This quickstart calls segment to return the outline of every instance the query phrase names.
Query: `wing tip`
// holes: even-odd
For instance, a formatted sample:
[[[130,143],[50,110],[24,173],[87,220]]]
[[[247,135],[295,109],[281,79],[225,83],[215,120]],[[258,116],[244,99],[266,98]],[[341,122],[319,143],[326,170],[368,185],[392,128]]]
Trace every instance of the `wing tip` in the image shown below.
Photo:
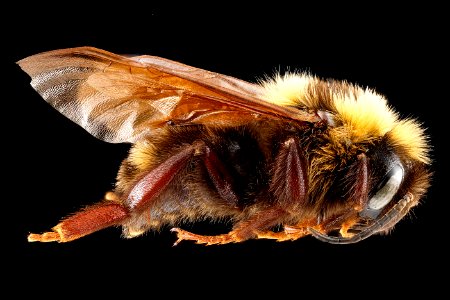
[[[46,51],[31,55],[19,60],[15,63],[25,72],[32,77],[36,71],[42,69],[42,66],[58,57],[62,57],[66,55],[81,54],[86,54],[94,56],[98,56],[102,54],[107,54],[108,52],[92,46],[79,46],[81,47],[65,48],[59,49]]]

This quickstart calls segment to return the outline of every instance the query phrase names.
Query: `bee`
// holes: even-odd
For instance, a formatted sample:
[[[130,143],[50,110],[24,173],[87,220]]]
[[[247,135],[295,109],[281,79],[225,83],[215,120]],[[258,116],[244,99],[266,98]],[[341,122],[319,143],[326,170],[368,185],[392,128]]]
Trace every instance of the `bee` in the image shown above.
[[[111,143],[131,143],[127,158],[121,163],[114,187],[96,204],[87,206],[62,220],[48,232],[27,235],[30,242],[69,242],[111,226],[121,226],[124,238],[130,238],[168,227],[178,236],[175,245],[184,240],[207,245],[237,243],[252,239],[272,239],[278,241],[293,241],[306,236],[312,236],[324,242],[346,244],[358,242],[375,234],[386,233],[414,207],[426,193],[431,181],[429,141],[422,124],[414,118],[401,118],[382,95],[373,90],[344,81],[319,78],[308,73],[293,72],[252,83],[154,56],[127,57],[91,47],[80,47],[40,53],[18,61],[18,65],[31,77],[31,86],[54,108],[98,139]],[[233,225],[230,231],[213,235],[201,235],[182,229],[183,224],[193,224],[201,220],[226,221]]]

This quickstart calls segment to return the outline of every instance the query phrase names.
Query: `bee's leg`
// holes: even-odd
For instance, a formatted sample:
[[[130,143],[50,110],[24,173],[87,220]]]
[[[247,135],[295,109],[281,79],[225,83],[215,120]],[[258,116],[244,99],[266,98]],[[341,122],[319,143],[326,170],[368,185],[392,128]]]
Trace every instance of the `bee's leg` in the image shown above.
[[[86,208],[65,219],[56,226],[52,228],[53,232],[48,232],[41,234],[30,234],[27,240],[32,241],[48,242],[52,241],[65,242],[71,241],[105,228],[111,226],[123,224],[129,216],[131,211],[138,210],[147,205],[165,188],[179,171],[186,166],[188,162],[194,155],[203,154],[205,146],[203,142],[197,142],[187,146],[152,170],[136,184],[123,204],[119,200],[115,194],[108,193],[105,197],[105,201],[99,203]]]
[[[362,211],[365,207],[367,205],[369,189],[368,188],[368,171],[367,158],[364,153],[360,153],[357,158],[358,158],[357,168],[356,171],[357,179],[354,187],[353,192],[349,199],[350,203],[355,203],[354,210],[358,212],[358,213]]]
[[[274,195],[274,199],[279,203],[279,205],[288,211],[295,213],[297,211],[302,210],[307,203],[308,182],[307,177],[306,162],[301,149],[300,150],[298,139],[291,137],[286,140],[281,146],[274,162],[273,169],[273,176],[270,185],[270,192]]]
[[[352,214],[345,214],[341,215],[337,218],[333,218],[332,220],[326,220],[325,223],[319,224],[314,224],[314,222],[303,222],[294,226],[285,225],[283,231],[278,232],[268,231],[257,232],[257,237],[260,239],[274,239],[279,242],[291,240],[291,241],[296,240],[303,237],[311,234],[308,228],[313,228],[319,232],[326,232],[335,228],[330,224],[335,222],[335,221],[339,220],[340,232],[341,236],[347,238],[353,236],[353,234],[347,231],[352,228],[352,226],[356,224],[358,219],[355,214],[352,208]]]
[[[353,233],[349,233],[348,230],[349,230],[356,224],[357,224],[359,218],[355,216],[354,216],[346,219],[341,225],[341,227],[339,231],[340,235],[345,238],[349,238],[353,236],[354,235]]]
[[[228,172],[226,168],[216,155],[209,147],[205,146],[205,152],[203,156],[203,160],[210,178],[216,189],[219,195],[225,202],[231,206],[237,207],[238,201],[238,197],[234,192],[232,186],[232,178]]]
[[[223,244],[233,242],[240,242],[254,237],[269,238],[289,239],[302,236],[303,232],[299,232],[289,235],[279,234],[267,231],[268,228],[278,223],[280,219],[289,214],[289,211],[294,211],[297,209],[301,209],[305,202],[307,190],[306,167],[306,163],[296,138],[291,137],[283,143],[275,160],[274,167],[274,174],[269,189],[274,196],[277,202],[273,207],[259,212],[251,216],[247,220],[239,222],[232,231],[227,234],[212,236],[202,236],[191,233],[178,228],[171,229],[177,233],[178,240],[174,243],[176,244],[183,240],[191,240],[208,245],[217,244]]]
[[[314,229],[320,232],[325,233],[338,229],[341,236],[348,239],[354,235],[352,233],[348,232],[360,219],[359,213],[366,207],[368,199],[368,172],[367,159],[366,154],[362,153],[357,156],[358,159],[356,171],[357,179],[350,195],[347,201],[349,204],[346,210],[345,210],[338,215],[329,217],[316,226],[312,226]]]
[[[118,224],[128,217],[128,211],[122,204],[118,203],[116,194],[108,192],[102,202],[88,207],[63,220],[53,228],[51,232],[46,232],[42,234],[28,234],[28,242],[54,242],[68,242],[102,229]]]
[[[288,213],[279,207],[274,207],[259,212],[255,214],[248,219],[237,223],[232,231],[226,234],[211,236],[198,235],[178,228],[174,228],[170,231],[177,232],[177,241],[173,244],[175,245],[184,240],[191,240],[196,242],[196,243],[209,245],[218,244],[225,244],[235,242],[235,243],[244,241],[254,237],[258,237],[257,234],[263,228],[267,228],[273,226],[279,219]]]
[[[269,231],[265,231],[257,232],[257,238],[260,239],[273,239],[277,241],[278,242],[289,241],[287,240],[293,241],[303,237],[310,234],[307,229],[306,227],[302,228],[294,228],[286,226],[285,226],[283,231],[277,232]]]
[[[258,238],[270,239],[274,239],[280,242],[290,240],[295,240],[311,234],[308,228],[312,228],[321,233],[325,233],[334,230],[339,229],[340,233],[342,237],[350,237],[353,235],[347,231],[358,221],[357,212],[354,207],[349,208],[341,214],[333,216],[319,222],[315,218],[307,221],[303,221],[295,225],[285,225],[282,232],[274,232],[268,231],[262,232],[258,232]]]
[[[153,169],[136,184],[131,191],[125,203],[130,210],[138,210],[148,206],[167,186],[178,173],[182,169],[184,168],[192,157],[196,155],[202,155],[205,150],[205,144],[201,141],[197,141],[190,145],[186,146],[177,153],[168,158],[168,159]]]
[[[291,240],[292,241],[301,238],[310,234],[307,228],[313,227],[318,224],[315,219],[310,219],[299,223],[294,226],[288,225],[283,225],[283,231],[278,232],[268,231],[262,231],[257,233],[258,238],[265,239],[274,239],[279,242]]]
[[[313,228],[320,232],[325,233],[338,228],[341,236],[347,238],[348,238],[354,235],[347,231],[359,221],[358,213],[364,208],[367,203],[368,182],[367,158],[363,153],[358,155],[358,163],[356,171],[358,179],[354,187],[353,193],[348,201],[351,206],[341,214],[327,218],[319,223],[314,220],[304,221],[294,226],[284,226],[284,230],[280,232],[265,231],[257,233],[258,238],[273,239],[280,241],[295,240],[305,236],[311,234],[308,228]],[[288,147],[292,149],[293,145],[292,143],[285,143]],[[281,151],[282,157],[287,156]],[[289,150],[288,153],[292,153],[295,149],[293,150]],[[280,162],[275,162],[277,166]],[[288,168],[292,170],[291,166]]]
[[[295,214],[297,210],[302,210],[306,202],[306,197],[308,186],[306,171],[306,162],[298,142],[296,138],[290,136],[281,146],[279,152],[275,160],[273,170],[274,171],[270,186],[270,190],[281,207]],[[306,223],[312,223],[303,221],[302,223],[295,227],[284,226],[284,231],[279,232],[267,231],[261,231],[257,232],[257,238],[274,239],[278,241],[295,240],[309,234]]]

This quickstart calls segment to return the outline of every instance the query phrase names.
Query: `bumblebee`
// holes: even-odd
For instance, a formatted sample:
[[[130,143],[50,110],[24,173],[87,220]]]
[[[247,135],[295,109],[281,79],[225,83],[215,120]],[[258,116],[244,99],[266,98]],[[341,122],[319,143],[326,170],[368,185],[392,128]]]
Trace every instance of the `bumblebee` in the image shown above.
[[[114,189],[106,193],[104,199],[65,218],[48,232],[28,235],[29,242],[69,242],[111,226],[121,226],[125,238],[138,236],[148,231],[171,227],[177,236],[176,244],[185,239],[208,245],[242,242],[253,238],[290,241],[311,235],[322,241],[341,244],[356,243],[374,234],[387,232],[420,201],[430,184],[431,177],[428,138],[422,125],[415,119],[401,119],[384,97],[373,90],[344,81],[324,80],[307,73],[289,73],[255,83],[196,68],[155,56],[126,57],[91,47],[81,47],[44,52],[21,60],[17,64],[32,78],[31,86],[53,107],[97,138],[110,143],[131,143],[129,155],[121,164]],[[215,235],[199,235],[180,228],[184,223],[205,220],[232,222],[231,232]]]

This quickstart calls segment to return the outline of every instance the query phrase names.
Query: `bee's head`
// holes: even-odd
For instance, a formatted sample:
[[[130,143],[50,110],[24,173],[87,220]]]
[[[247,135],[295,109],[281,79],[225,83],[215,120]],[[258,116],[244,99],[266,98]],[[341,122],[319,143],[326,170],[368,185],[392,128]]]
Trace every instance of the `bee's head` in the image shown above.
[[[393,226],[417,203],[428,187],[430,175],[427,166],[430,162],[428,141],[425,133],[419,122],[413,119],[401,119],[383,96],[368,88],[363,88],[344,81],[322,80],[310,75],[301,73],[278,76],[264,84],[266,91],[265,99],[280,105],[293,106],[303,110],[314,111],[326,126],[317,143],[315,135],[308,143],[312,143],[313,153],[308,157],[310,171],[311,201],[319,201],[316,207],[325,207],[324,211],[338,213],[341,207],[353,201],[357,207],[360,223],[353,238],[330,237],[313,231],[313,235],[329,242],[354,242],[378,232],[385,232]]]
[[[386,233],[399,221],[417,204],[428,188],[431,174],[426,164],[420,161],[413,160],[409,157],[395,151],[389,144],[389,139],[384,139],[375,144],[366,151],[359,154],[357,158],[348,166],[340,170],[337,176],[324,198],[341,199],[347,208],[349,201],[353,207],[346,213],[356,219],[355,223],[349,230],[350,235],[343,237],[324,234],[311,228],[311,234],[323,241],[340,244],[355,243],[376,233]],[[336,224],[337,227],[331,230],[340,229],[340,224]]]
[[[343,200],[362,204],[358,208],[358,224],[353,228],[354,234],[352,238],[331,237],[327,236],[329,242],[347,243],[358,241],[378,232],[386,232],[407,214],[411,208],[417,204],[429,185],[430,173],[427,168],[430,163],[428,143],[426,135],[418,122],[412,119],[401,119],[386,102],[385,98],[371,90],[340,82],[331,82],[326,85],[331,95],[326,104],[317,109],[317,114],[327,125],[326,135],[328,139],[324,151],[329,158],[334,157],[342,160],[336,164],[336,173],[343,175],[334,181],[330,189],[330,193],[339,193]],[[321,82],[316,89],[325,88],[325,83]]]

